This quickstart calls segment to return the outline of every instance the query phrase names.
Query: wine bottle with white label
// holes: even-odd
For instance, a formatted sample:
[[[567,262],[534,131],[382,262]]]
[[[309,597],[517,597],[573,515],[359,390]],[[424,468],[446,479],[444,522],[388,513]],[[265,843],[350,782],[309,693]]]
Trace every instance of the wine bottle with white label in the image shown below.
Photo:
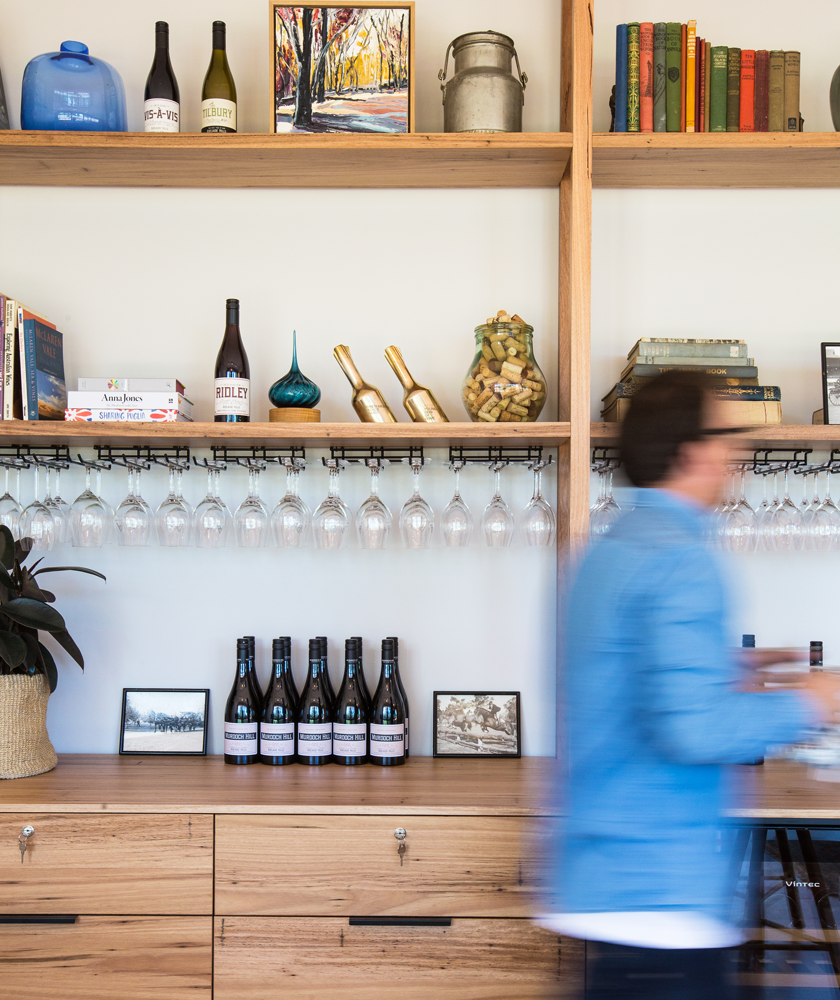
[[[272,671],[260,723],[260,761],[264,764],[278,766],[294,763],[295,759],[296,727],[295,719],[296,713],[295,700],[286,683],[285,666],[289,659],[289,644],[285,638],[279,638],[272,641]]]
[[[363,666],[363,641],[362,637],[351,637],[357,642],[358,670],[358,675],[360,684],[365,698],[369,704],[373,701],[365,678]]]
[[[309,640],[309,666],[306,680],[301,696],[298,717],[297,750],[300,763],[318,765],[329,763],[332,758],[332,706],[323,684],[321,643],[318,638]]]
[[[324,689],[331,709],[334,708],[336,700],[336,693],[331,681],[328,664],[328,639],[324,636],[319,636],[315,638],[319,641],[321,649],[321,676]]]
[[[251,764],[258,761],[258,707],[255,703],[253,688],[248,674],[249,654],[249,645],[247,639],[242,638],[237,640],[237,667],[233,686],[226,705],[224,720],[224,762],[231,764]]]
[[[382,639],[382,664],[379,682],[372,701],[369,730],[370,763],[386,766],[401,765],[405,763],[405,705],[396,680],[395,672],[394,645],[392,639]]]
[[[157,21],[155,27],[156,44],[154,59],[145,85],[144,104],[144,131],[175,133],[180,132],[180,119],[179,88],[171,65],[169,53],[169,24],[164,21]]]
[[[210,63],[203,83],[201,109],[201,132],[222,133],[235,133],[237,129],[237,116],[236,89],[228,63],[226,52],[226,26],[224,21],[214,21],[212,29],[212,51]]]
[[[399,642],[398,637],[388,637],[393,641],[394,657],[394,675],[402,697],[404,702],[405,710],[405,756],[408,760],[410,756],[410,707],[405,688],[402,681],[399,665]]]
[[[219,422],[250,422],[250,371],[248,359],[243,346],[239,325],[240,309],[239,299],[226,299],[226,325],[222,343],[217,356],[215,371],[214,404],[214,421]]]
[[[257,675],[256,666],[255,636],[249,636],[243,637],[248,641],[249,647],[248,669],[249,677],[256,702],[259,707],[260,712],[264,703],[264,695]]]
[[[360,681],[360,664],[357,641],[351,638],[345,641],[345,672],[336,700],[336,706],[333,716],[333,757],[335,763],[346,765],[361,765],[367,761],[367,748],[369,713],[370,705]]]

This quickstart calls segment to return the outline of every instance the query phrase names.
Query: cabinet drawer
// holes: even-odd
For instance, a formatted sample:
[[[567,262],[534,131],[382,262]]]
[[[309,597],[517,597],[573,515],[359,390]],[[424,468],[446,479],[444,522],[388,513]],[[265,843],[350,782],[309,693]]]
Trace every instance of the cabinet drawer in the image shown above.
[[[355,915],[531,916],[535,911],[538,862],[538,830],[531,819],[503,817],[333,816],[229,816],[216,818],[216,914],[332,916]],[[406,850],[401,861],[394,833],[397,828],[406,829]]]
[[[237,1000],[246,994],[250,1000],[318,1000],[335,995],[350,1000],[434,1000],[539,1000],[543,998],[574,997],[582,981],[583,944],[536,927],[525,919],[453,919],[450,926],[354,926],[345,918],[215,917],[214,1000]]]
[[[213,816],[146,815],[0,814],[0,914],[57,913],[212,914]],[[25,825],[34,826],[22,864],[18,836]]]
[[[112,1000],[116,997],[129,997],[133,1000],[183,1000],[197,996],[210,1000],[212,968],[212,917],[153,917],[81,916],[72,924],[3,924],[0,928],[0,974],[3,995],[21,1000]]]

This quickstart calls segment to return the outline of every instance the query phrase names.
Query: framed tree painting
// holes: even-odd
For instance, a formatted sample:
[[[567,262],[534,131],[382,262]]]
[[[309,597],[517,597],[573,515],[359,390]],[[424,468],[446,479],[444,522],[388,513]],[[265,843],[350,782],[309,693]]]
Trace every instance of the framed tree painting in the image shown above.
[[[272,77],[272,131],[278,133],[298,132],[317,133],[405,133],[414,131],[414,2],[390,5],[379,2],[360,2],[353,6],[289,5],[270,0],[270,29]]]

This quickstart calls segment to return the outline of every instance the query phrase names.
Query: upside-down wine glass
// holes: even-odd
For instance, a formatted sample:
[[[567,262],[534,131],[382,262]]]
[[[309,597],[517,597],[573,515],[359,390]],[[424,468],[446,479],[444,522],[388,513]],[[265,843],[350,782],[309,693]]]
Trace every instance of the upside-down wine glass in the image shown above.
[[[277,504],[271,514],[271,528],[275,543],[278,547],[291,548],[302,548],[307,545],[311,529],[312,515],[307,505],[299,495],[299,477],[302,465],[300,459],[288,458],[283,460],[286,470],[286,493]]]
[[[533,466],[534,478],[534,488],[532,497],[524,509],[522,524],[522,529],[527,545],[534,547],[549,547],[553,544],[556,528],[556,520],[554,512],[551,506],[541,493],[541,476],[545,463],[539,462]]]
[[[154,518],[147,505],[139,497],[139,468],[126,459],[126,465],[128,476],[128,494],[115,510],[114,521],[119,545],[132,547],[149,545]]]
[[[33,481],[34,499],[22,512],[20,522],[22,538],[30,538],[32,542],[31,549],[35,551],[50,551],[53,547],[55,539],[55,521],[51,512],[38,498],[39,492],[39,463],[34,461],[33,466],[34,477]]]
[[[70,506],[60,497],[60,476],[61,468],[59,464],[53,465],[45,462],[46,478],[46,496],[43,504],[50,510],[55,522],[55,535],[53,549],[69,542],[69,522]],[[55,496],[51,494],[50,479],[51,471],[55,476]]]
[[[85,488],[72,504],[70,512],[70,528],[72,545],[79,547],[100,547],[105,544],[109,536],[108,512],[102,501],[91,489],[91,476],[92,466],[85,464]]]
[[[240,504],[234,514],[234,527],[237,544],[241,547],[258,548],[267,545],[270,532],[270,515],[268,509],[259,496],[259,479],[261,468],[258,464],[249,462],[248,468],[249,476],[249,490],[247,498]]]
[[[378,483],[381,467],[379,459],[371,459],[367,461],[371,474],[370,495],[359,508],[355,520],[360,548],[380,550],[387,547],[392,521],[392,514],[380,497]]]
[[[441,527],[446,547],[465,547],[469,545],[474,525],[473,516],[468,506],[461,496],[459,488],[459,479],[464,463],[460,461],[456,461],[451,465],[455,475],[455,491],[453,497],[444,509],[441,516]]]
[[[612,527],[621,515],[621,508],[612,495],[612,465],[608,462],[595,468],[600,477],[600,483],[599,498],[590,510],[590,537],[594,538],[603,536],[609,533]],[[607,476],[609,476],[609,487],[607,487]]]
[[[500,479],[503,466],[500,462],[491,467],[494,474],[494,494],[489,503],[485,508],[482,519],[482,525],[485,541],[488,547],[508,547],[511,543],[515,529],[515,519],[512,511],[503,499],[500,492]]]
[[[183,547],[191,544],[192,509],[181,494],[181,482],[182,470],[180,466],[169,464],[169,492],[157,509],[155,519],[160,545],[167,547]]]
[[[5,471],[5,493],[0,499],[0,523],[10,529],[15,540],[20,539],[20,522],[21,506],[9,491],[9,477],[10,467],[7,463],[4,467]],[[16,492],[19,496],[19,478],[20,472],[19,467],[15,465],[16,481]]]
[[[761,473],[764,480],[762,502],[757,511],[757,526],[758,546],[767,551],[773,551],[772,524],[773,515],[776,508],[781,502],[778,495],[778,469],[769,469]],[[767,482],[770,475],[773,475],[773,498],[768,500]]]
[[[800,548],[802,537],[802,516],[798,507],[791,499],[789,493],[789,468],[787,463],[784,468],[784,496],[780,504],[773,510],[770,531],[774,551],[794,551]]]
[[[203,548],[219,548],[225,545],[228,525],[226,513],[215,494],[214,481],[214,475],[219,470],[208,464],[207,469],[207,496],[196,506],[193,516],[193,535],[196,547]]]
[[[723,520],[723,538],[726,549],[733,552],[751,552],[755,550],[757,538],[755,512],[746,499],[746,471],[743,466],[737,471],[740,478],[740,495],[737,499],[735,490],[736,476],[733,474],[733,489],[731,502]]]
[[[420,495],[419,489],[420,475],[425,460],[414,458],[409,461],[413,472],[413,494],[403,506],[400,513],[399,521],[400,533],[404,547],[410,549],[427,549],[430,545],[434,530],[434,514],[431,507]]]
[[[830,489],[830,484],[832,469],[830,465],[826,467],[826,497],[819,505],[814,515],[816,521],[819,516],[822,537],[818,547],[824,551],[838,548],[840,544],[840,511],[831,498]]]
[[[325,459],[324,462],[329,471],[329,494],[316,509],[312,517],[312,531],[316,549],[338,550],[344,546],[348,528],[351,522],[351,511],[341,499],[339,493],[340,459]]]

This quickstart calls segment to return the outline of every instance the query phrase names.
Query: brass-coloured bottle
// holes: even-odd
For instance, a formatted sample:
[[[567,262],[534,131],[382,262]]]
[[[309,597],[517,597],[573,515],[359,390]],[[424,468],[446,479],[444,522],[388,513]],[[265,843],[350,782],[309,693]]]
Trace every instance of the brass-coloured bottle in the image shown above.
[[[339,345],[334,348],[334,356],[341,367],[353,388],[352,403],[354,409],[362,422],[384,423],[397,423],[396,419],[380,390],[364,381],[353,361],[347,346]]]
[[[427,388],[417,383],[411,375],[398,348],[391,345],[385,352],[385,356],[404,388],[403,404],[414,422],[449,422],[447,417],[431,391]]]

